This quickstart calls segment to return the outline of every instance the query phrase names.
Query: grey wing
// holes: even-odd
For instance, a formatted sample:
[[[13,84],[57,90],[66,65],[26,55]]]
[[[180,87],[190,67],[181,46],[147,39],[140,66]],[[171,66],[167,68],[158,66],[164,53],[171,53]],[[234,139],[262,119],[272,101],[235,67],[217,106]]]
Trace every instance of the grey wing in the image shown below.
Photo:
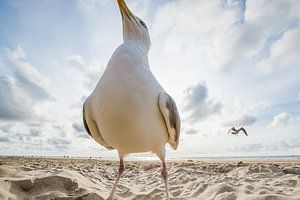
[[[175,103],[171,96],[164,92],[159,93],[159,98],[158,102],[161,113],[163,116],[166,126],[169,136],[168,142],[171,146],[172,148],[176,150],[178,146],[179,143],[180,129],[181,124],[179,115],[176,104]]]
[[[248,136],[247,132],[246,131],[242,126],[239,130],[239,131],[243,131],[246,136]]]
[[[86,102],[84,102],[83,107],[83,121],[84,127],[88,134],[92,137],[93,137],[90,131],[86,121],[85,106]]]
[[[232,133],[232,131],[234,128],[233,126],[228,132],[227,134]]]

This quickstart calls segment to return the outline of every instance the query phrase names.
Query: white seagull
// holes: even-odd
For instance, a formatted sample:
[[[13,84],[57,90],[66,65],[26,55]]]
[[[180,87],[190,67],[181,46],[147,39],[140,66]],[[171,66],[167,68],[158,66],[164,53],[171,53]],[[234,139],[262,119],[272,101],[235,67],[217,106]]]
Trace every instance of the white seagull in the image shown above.
[[[165,146],[168,142],[172,148],[176,150],[178,146],[180,133],[180,117],[174,100],[167,94],[151,72],[148,60],[148,53],[151,43],[150,38],[146,24],[129,10],[124,0],[118,0],[118,3],[122,17],[123,31],[123,42],[114,52],[102,76],[93,92],[86,100],[83,106],[83,119],[86,130],[98,143],[108,149],[117,149],[120,160],[119,173],[112,190],[108,198],[110,200],[114,199],[114,195],[118,182],[124,171],[124,156],[131,153],[152,152],[157,155],[162,162],[162,168],[161,175],[164,181],[167,200],[169,198],[168,175],[165,162]]]

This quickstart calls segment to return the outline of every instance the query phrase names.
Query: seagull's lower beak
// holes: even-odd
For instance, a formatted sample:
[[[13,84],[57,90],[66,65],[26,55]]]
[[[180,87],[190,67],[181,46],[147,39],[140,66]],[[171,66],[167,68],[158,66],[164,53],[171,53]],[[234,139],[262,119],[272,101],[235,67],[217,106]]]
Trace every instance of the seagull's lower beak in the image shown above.
[[[132,12],[130,11],[126,4],[124,0],[118,0],[118,3],[121,14],[123,19],[126,17],[130,20],[133,16]]]

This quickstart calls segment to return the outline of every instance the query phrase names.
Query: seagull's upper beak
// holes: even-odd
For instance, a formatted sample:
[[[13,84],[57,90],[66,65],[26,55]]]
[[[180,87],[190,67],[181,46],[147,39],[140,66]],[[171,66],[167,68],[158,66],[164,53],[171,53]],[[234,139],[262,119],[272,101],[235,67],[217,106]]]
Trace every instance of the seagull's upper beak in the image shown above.
[[[134,41],[138,43],[148,52],[149,49],[151,44],[150,38],[146,25],[141,25],[141,20],[130,11],[125,2],[125,0],[117,0],[120,11],[121,12],[123,29],[123,38],[124,42],[127,41]]]
[[[125,17],[129,20],[131,21],[131,19],[134,15],[133,14],[129,9],[126,4],[124,0],[118,0],[118,2],[119,8],[123,19],[123,21]]]

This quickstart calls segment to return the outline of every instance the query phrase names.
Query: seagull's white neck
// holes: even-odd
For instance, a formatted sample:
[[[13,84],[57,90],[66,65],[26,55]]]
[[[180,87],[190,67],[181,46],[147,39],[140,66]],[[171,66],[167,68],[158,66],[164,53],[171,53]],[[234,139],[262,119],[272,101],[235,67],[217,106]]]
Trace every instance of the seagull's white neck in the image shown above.
[[[130,46],[130,47],[135,49],[139,54],[147,65],[149,68],[148,53],[148,49],[145,49],[143,45],[139,44],[141,43],[135,40],[130,40],[128,39],[124,41],[123,44],[126,45]]]
[[[122,43],[126,44],[131,45],[137,48],[139,51],[147,56],[148,56],[149,49],[146,48],[145,45],[143,45],[140,41],[132,39],[127,39]]]

